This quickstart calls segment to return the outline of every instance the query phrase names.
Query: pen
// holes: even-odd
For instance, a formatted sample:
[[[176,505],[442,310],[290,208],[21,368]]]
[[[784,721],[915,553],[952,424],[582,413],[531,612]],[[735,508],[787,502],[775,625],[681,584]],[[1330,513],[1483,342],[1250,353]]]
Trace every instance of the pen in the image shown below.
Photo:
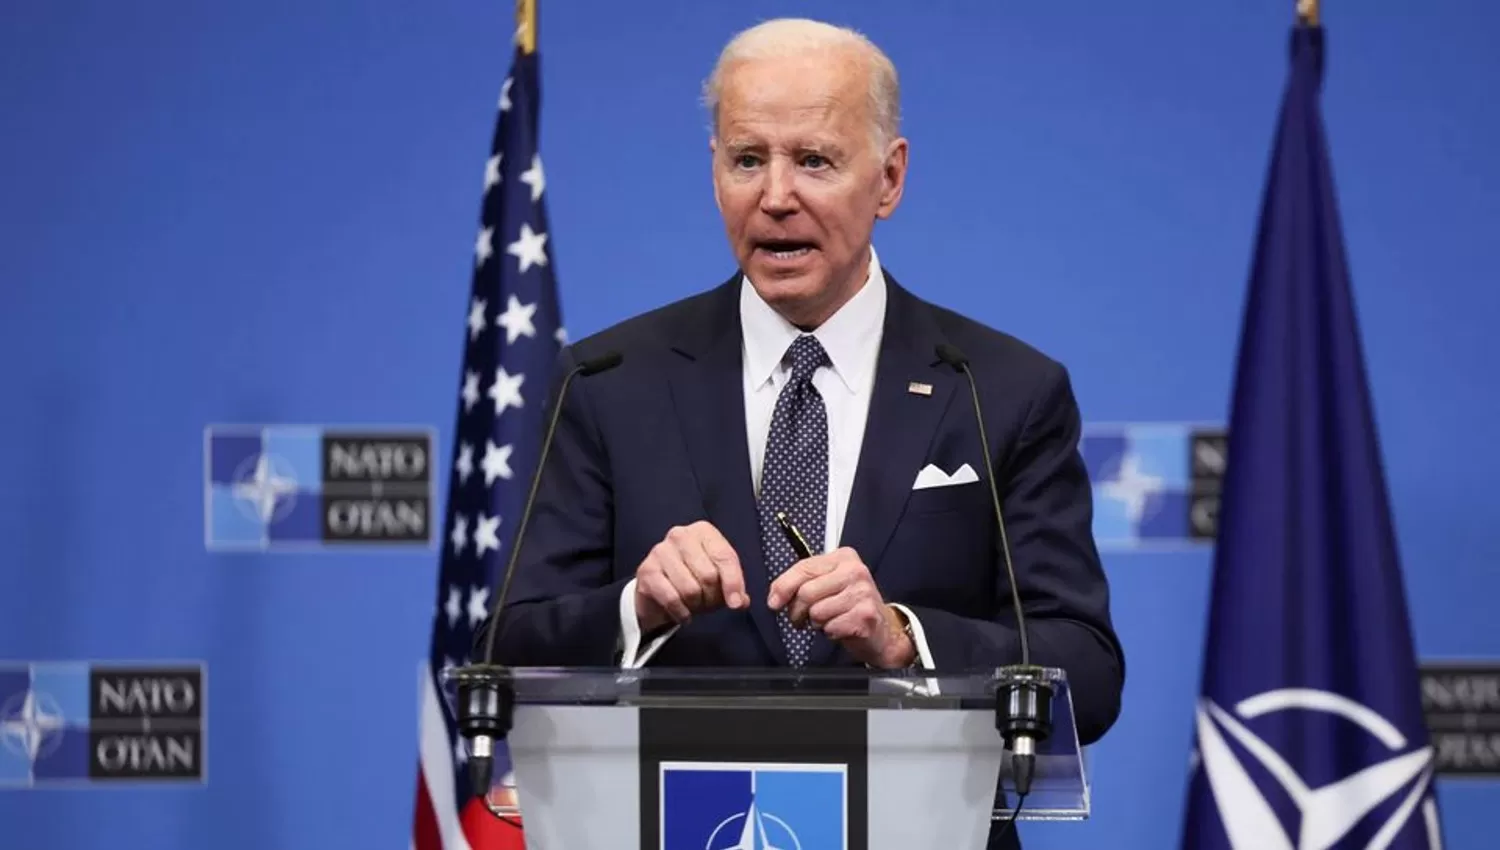
[[[793,548],[799,559],[806,559],[814,556],[811,548],[801,533],[791,522],[785,511],[777,511],[776,518],[788,537]]]

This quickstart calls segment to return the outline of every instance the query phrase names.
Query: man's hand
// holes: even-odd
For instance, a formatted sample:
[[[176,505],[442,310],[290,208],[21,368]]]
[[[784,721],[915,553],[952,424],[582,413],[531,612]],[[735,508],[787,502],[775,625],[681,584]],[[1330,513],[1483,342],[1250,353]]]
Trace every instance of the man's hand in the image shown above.
[[[915,648],[905,634],[900,614],[886,605],[867,567],[853,549],[846,547],[799,561],[774,581],[769,590],[768,603],[774,611],[786,607],[790,621],[797,626],[809,622],[845,648],[856,659],[872,667],[895,669],[909,666],[915,657]]]
[[[688,526],[673,527],[661,542],[653,548],[636,572],[635,607],[637,618],[643,631],[648,632],[672,622],[685,623],[696,613],[710,611],[725,605],[733,609],[746,608],[748,603],[741,566],[736,552],[720,532],[709,522],[700,521]]]

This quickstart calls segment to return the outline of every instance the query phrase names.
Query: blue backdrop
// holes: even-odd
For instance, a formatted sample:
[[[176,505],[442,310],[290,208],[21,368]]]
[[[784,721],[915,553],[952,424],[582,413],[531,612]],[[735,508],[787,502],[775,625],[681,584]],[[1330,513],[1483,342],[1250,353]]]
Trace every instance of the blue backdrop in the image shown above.
[[[416,684],[435,602],[436,554],[207,554],[203,528],[203,427],[223,421],[433,426],[447,458],[486,145],[510,54],[511,2],[136,3],[12,1],[0,26],[0,348],[4,484],[0,488],[0,660],[202,659],[208,666],[209,777],[203,788],[0,792],[0,845],[34,848],[405,848],[410,829],[416,750]],[[920,293],[1019,335],[1068,363],[1090,422],[1223,420],[1255,216],[1286,60],[1292,0],[1031,3],[542,1],[542,147],[564,317],[573,337],[722,280],[731,264],[711,195],[700,82],[725,38],[764,16],[805,13],[859,26],[886,48],[902,73],[913,169],[902,209],[876,232],[882,259]],[[1486,496],[1500,471],[1483,438],[1500,416],[1493,328],[1500,311],[1500,114],[1493,109],[1500,7],[1487,0],[1331,2],[1326,113],[1419,651],[1425,657],[1500,657],[1494,610],[1500,542]],[[1120,725],[1095,751],[1096,815],[1089,824],[1026,827],[1029,848],[1172,846],[1179,832],[1210,560],[1200,551],[1107,557],[1130,673]],[[1440,795],[1451,847],[1486,847],[1500,788],[1446,781]]]

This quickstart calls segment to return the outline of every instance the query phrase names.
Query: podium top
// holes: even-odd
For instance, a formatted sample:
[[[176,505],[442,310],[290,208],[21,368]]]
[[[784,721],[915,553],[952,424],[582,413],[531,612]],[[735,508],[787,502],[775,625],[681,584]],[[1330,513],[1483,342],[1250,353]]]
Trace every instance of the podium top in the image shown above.
[[[1004,685],[1026,680],[1047,686],[1054,709],[1070,705],[1066,675],[1060,668],[1008,667],[985,671],[867,670],[855,668],[688,668],[512,667],[477,665],[442,670],[441,679],[449,691],[473,686],[506,688],[517,705],[690,703],[705,708],[717,703],[735,706],[862,709],[881,709],[980,710],[995,708]]]
[[[891,800],[913,795],[908,777],[920,774],[935,789],[941,777],[964,777],[966,807],[990,807],[994,818],[1015,816],[1013,760],[998,731],[1000,717],[1041,716],[1047,728],[1034,742],[1034,778],[1019,815],[1022,820],[1070,820],[1089,816],[1089,789],[1066,676],[1060,669],[1018,665],[982,671],[870,670],[855,668],[685,668],[513,667],[474,665],[441,671],[444,693],[458,715],[477,710],[497,717],[517,765],[517,787],[526,788],[526,766],[549,777],[566,758],[578,757],[590,772],[621,764],[620,783],[641,783],[641,772],[668,750],[702,760],[722,750],[742,762],[765,762],[779,742],[793,742],[801,760],[840,761],[822,752],[849,735],[859,738],[849,757],[891,779]],[[555,777],[541,782],[547,789],[563,787]],[[939,808],[943,802],[935,797],[922,805]],[[513,808],[489,806],[497,815]]]

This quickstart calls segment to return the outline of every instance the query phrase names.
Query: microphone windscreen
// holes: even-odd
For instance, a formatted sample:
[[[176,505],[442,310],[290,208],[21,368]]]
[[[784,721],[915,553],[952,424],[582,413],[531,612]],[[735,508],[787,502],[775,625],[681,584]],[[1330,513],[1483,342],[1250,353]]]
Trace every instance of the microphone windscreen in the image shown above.
[[[623,355],[616,351],[611,351],[597,357],[583,361],[579,364],[580,374],[585,377],[600,373],[617,367],[623,360]]]
[[[959,349],[952,345],[947,343],[939,343],[935,349],[936,354],[939,359],[951,366],[955,368],[961,368],[969,362],[966,357]]]
[[[472,796],[484,799],[489,795],[492,783],[493,767],[493,762],[491,757],[476,756],[469,759],[469,775]]]

